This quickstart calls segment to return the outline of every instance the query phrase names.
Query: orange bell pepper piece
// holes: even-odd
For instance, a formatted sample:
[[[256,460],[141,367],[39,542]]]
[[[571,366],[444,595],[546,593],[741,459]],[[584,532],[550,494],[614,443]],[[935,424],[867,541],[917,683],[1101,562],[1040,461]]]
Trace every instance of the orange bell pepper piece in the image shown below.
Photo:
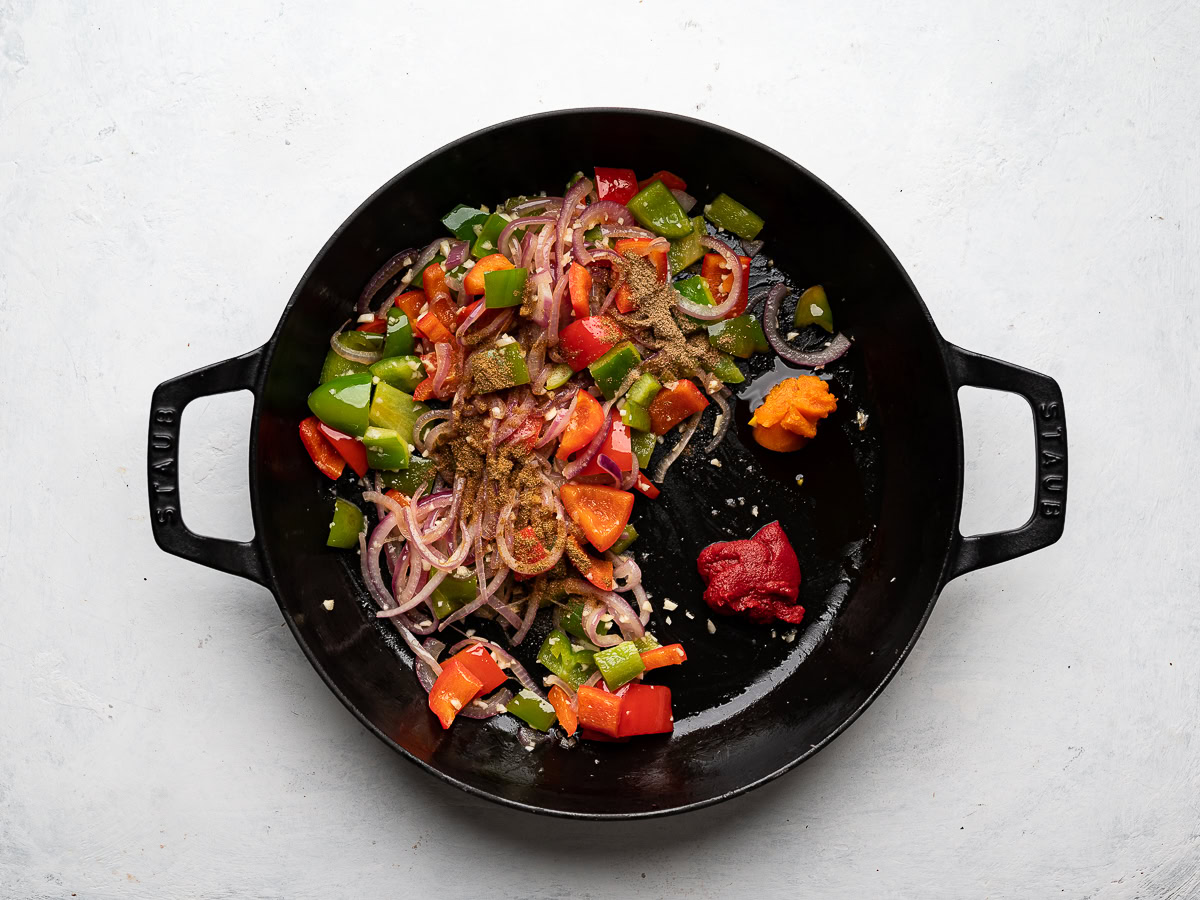
[[[682,644],[676,643],[644,651],[641,655],[645,669],[649,670],[666,666],[680,664],[686,661],[687,657]]]
[[[600,552],[609,549],[621,535],[628,521],[634,502],[634,494],[603,485],[568,483],[561,487],[561,497],[568,515],[580,527],[591,544]]]
[[[557,459],[563,460],[586,447],[596,435],[605,420],[601,404],[586,391],[580,390],[572,415],[567,427],[561,436],[558,448],[555,455]]]
[[[485,285],[484,276],[490,272],[514,268],[513,264],[507,257],[500,253],[495,253],[482,258],[470,269],[464,278],[464,288],[469,295],[480,295],[485,293]]]
[[[664,386],[653,399],[648,410],[651,421],[651,431],[657,435],[662,435],[695,413],[703,410],[709,405],[709,401],[692,381],[683,379],[670,386]]]
[[[598,559],[590,555],[575,536],[571,535],[568,539],[566,554],[572,563],[584,577],[588,581],[596,587],[606,591],[612,591],[614,582],[613,567],[612,561],[605,559]]]
[[[452,659],[443,664],[441,673],[430,690],[428,701],[429,708],[437,715],[444,729],[448,729],[459,711],[467,705],[482,689],[482,681],[461,663]]]
[[[452,657],[451,661],[462,665],[481,682],[480,694],[489,694],[506,682],[508,677],[496,662],[487,647],[482,644],[476,643]]]
[[[568,271],[569,284],[568,284],[573,314],[577,318],[583,318],[590,315],[590,307],[589,302],[592,283],[592,276],[586,267],[573,261]]]
[[[553,685],[549,691],[548,699],[555,710],[559,722],[568,736],[574,735],[578,725],[578,717],[572,706],[570,698],[567,693],[559,685]]]
[[[620,736],[621,711],[622,697],[593,687],[581,686],[578,691],[577,698],[578,711],[577,716],[578,723],[584,727],[615,738]]]
[[[652,242],[651,239],[621,239],[616,242],[614,248],[617,253],[623,255],[628,252],[646,256],[655,267],[657,271],[659,282],[667,281],[668,267],[668,255],[666,250],[655,250],[647,253],[646,250]],[[636,307],[628,284],[622,284],[618,290],[613,302],[621,313],[631,313]]]

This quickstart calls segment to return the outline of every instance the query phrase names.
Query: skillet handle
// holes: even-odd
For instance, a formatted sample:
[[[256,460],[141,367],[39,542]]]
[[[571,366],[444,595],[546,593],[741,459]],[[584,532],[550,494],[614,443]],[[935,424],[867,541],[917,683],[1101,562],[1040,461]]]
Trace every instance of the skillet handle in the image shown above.
[[[240,542],[199,535],[187,528],[182,519],[179,502],[178,453],[181,421],[184,408],[192,401],[201,397],[255,387],[259,377],[264,347],[255,351],[202,368],[162,383],[154,391],[150,415],[147,456],[148,486],[152,528],[157,545],[167,552],[218,570],[241,576],[265,585],[265,575],[256,541]]]
[[[947,345],[952,374],[956,387],[971,386],[1020,394],[1030,404],[1034,418],[1036,464],[1035,507],[1029,520],[1016,530],[972,536],[959,536],[948,580],[973,570],[1002,562],[1051,545],[1061,537],[1065,524],[1067,485],[1067,434],[1061,389],[1052,378],[1010,363],[977,354],[952,345]]]

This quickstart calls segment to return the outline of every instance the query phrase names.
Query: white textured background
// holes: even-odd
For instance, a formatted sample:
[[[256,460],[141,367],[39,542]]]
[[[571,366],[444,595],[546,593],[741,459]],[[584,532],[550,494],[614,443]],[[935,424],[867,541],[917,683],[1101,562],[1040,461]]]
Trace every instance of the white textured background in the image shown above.
[[[568,4],[198,3],[0,0],[0,762],[0,897],[486,897],[1185,898],[1200,896],[1200,746],[1195,737],[1200,681],[1198,290],[1200,283],[1200,7],[1171,0],[775,3],[600,3],[573,19]],[[952,582],[901,676],[845,736],[799,771],[741,800],[681,818],[623,825],[547,821],[484,804],[441,786],[370,737],[330,695],[299,652],[266,590],[161,554],[148,530],[143,452],[150,391],[160,380],[261,344],[312,255],[359,201],[409,162],[458,135],[518,114],[577,105],[649,106],[704,117],[774,145],[834,185],[875,225],[905,263],[949,340],[1056,375],[1065,392],[1072,454],[1068,534],[1054,549]],[[188,521],[211,533],[247,537],[251,529],[244,483],[249,401],[243,396],[193,405],[184,424]],[[968,527],[1019,523],[1031,503],[1031,442],[1020,400],[965,393],[969,469]]]

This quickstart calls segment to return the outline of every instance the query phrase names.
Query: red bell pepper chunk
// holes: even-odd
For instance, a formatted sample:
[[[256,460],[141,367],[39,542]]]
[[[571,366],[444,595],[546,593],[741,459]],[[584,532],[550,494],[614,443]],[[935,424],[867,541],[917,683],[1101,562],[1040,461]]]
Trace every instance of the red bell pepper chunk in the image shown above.
[[[619,239],[614,246],[614,251],[621,255],[630,252],[647,257],[657,270],[659,282],[666,282],[668,275],[668,250],[655,250],[647,252],[647,248],[652,243],[651,239]],[[622,284],[618,289],[614,302],[619,311],[623,313],[632,312],[636,307],[633,301],[631,291],[628,284]]]
[[[565,460],[588,445],[604,423],[604,414],[602,406],[590,393],[580,390],[567,427],[560,438],[559,445],[555,455],[557,459]]]
[[[569,696],[565,690],[558,685],[553,685],[549,691],[548,700],[554,708],[560,724],[568,736],[574,735],[578,724],[578,718]]]
[[[645,669],[649,670],[666,666],[681,664],[686,661],[687,657],[682,644],[677,643],[658,647],[641,653]]]
[[[669,733],[673,731],[673,716],[671,708],[671,693],[669,688],[661,685],[649,685],[638,683],[632,683],[621,700],[618,736],[623,737],[652,734]]]
[[[300,422],[299,431],[301,440],[310,457],[319,470],[328,477],[335,480],[344,472],[345,461],[321,431],[322,422],[313,415]]]
[[[709,401],[692,381],[683,379],[670,386],[664,386],[653,399],[648,410],[650,416],[652,432],[657,435],[665,434],[669,430],[695,413],[703,410],[709,405]]]
[[[634,489],[641,493],[649,499],[655,499],[661,494],[660,490],[646,477],[644,473],[639,471],[638,477],[634,484]]]
[[[643,190],[655,181],[662,181],[665,187],[672,190],[686,191],[686,182],[678,176],[666,170],[660,170],[652,175],[648,178],[639,182],[638,187],[639,191]]]
[[[531,415],[525,419],[507,439],[506,444],[521,445],[528,451],[532,451],[540,434],[543,421],[539,416]]]
[[[708,283],[713,296],[719,304],[727,297],[732,284],[732,277],[723,257],[719,254],[705,254],[702,262],[701,275]],[[725,318],[732,318],[743,314],[747,308],[751,258],[738,255],[742,270],[742,281],[739,293],[739,301]]]
[[[381,334],[386,333],[387,323],[386,318],[376,318],[371,321],[359,324],[355,330],[362,332]]]
[[[351,436],[331,428],[322,422],[319,427],[322,433],[329,441],[341,457],[348,463],[358,476],[362,477],[366,475],[368,468],[366,449],[362,442]]]
[[[482,681],[465,666],[452,659],[442,665],[442,671],[431,688],[428,700],[429,707],[438,717],[444,729],[448,729],[456,716],[482,689]]]
[[[581,686],[577,694],[577,716],[579,724],[586,729],[590,729],[614,738],[620,737],[622,697],[593,687]]]
[[[457,662],[462,665],[481,682],[480,694],[489,694],[507,681],[508,677],[496,662],[485,645],[476,642],[451,658],[451,661]]]
[[[614,461],[622,472],[632,471],[632,462],[633,456],[629,429],[620,419],[614,416],[608,434],[600,446],[595,457],[577,476],[578,480],[589,481],[600,475],[602,482],[611,479],[611,474],[601,467],[596,460],[600,454],[606,454]]]
[[[576,372],[580,371],[602,356],[622,340],[624,335],[619,325],[612,319],[606,316],[589,316],[575,320],[560,332],[560,347],[569,366]]]
[[[394,306],[399,308],[405,313],[416,336],[421,336],[417,323],[421,310],[427,303],[426,294],[421,290],[413,290],[401,294],[396,298]]]
[[[568,271],[570,298],[574,317],[579,320],[590,315],[590,307],[589,302],[592,283],[592,276],[586,267],[573,261]]]
[[[434,380],[432,376],[428,376],[418,384],[414,390],[413,395],[414,400],[422,402],[427,401],[433,397],[433,388]]]
[[[612,201],[623,205],[627,204],[640,189],[634,170],[627,169],[595,167],[595,182],[597,193],[599,199]]]
[[[608,486],[568,482],[561,487],[560,494],[567,513],[597,550],[602,551],[608,550],[621,535],[628,521],[634,502],[634,494]]]

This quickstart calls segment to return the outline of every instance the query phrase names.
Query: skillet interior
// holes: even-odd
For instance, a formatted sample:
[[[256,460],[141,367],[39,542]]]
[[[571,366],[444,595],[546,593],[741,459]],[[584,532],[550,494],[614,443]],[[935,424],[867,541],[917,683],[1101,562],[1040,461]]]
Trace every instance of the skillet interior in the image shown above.
[[[443,777],[491,798],[552,813],[590,816],[652,814],[710,802],[755,785],[812,753],[852,720],[897,667],[933,606],[952,539],[961,489],[957,403],[943,359],[942,342],[913,286],[881,240],[840,198],[800,167],[748,139],[694,120],[637,111],[574,111],[521,119],[462,139],[412,166],[369,199],[334,236],[299,284],[274,340],[256,413],[251,488],[261,549],[281,607],[316,667],[354,712],[388,741]],[[659,501],[637,503],[638,555],[658,612],[652,627],[661,640],[685,640],[690,662],[655,679],[673,688],[677,721],[675,736],[564,749],[549,740],[528,751],[515,739],[516,723],[506,716],[486,723],[461,722],[444,734],[427,710],[406,649],[371,614],[357,574],[357,558],[322,547],[332,488],[312,467],[294,434],[333,330],[346,319],[366,279],[396,250],[430,241],[441,215],[458,202],[491,204],[516,193],[557,190],[571,173],[597,163],[680,172],[703,203],[723,189],[760,213],[767,222],[765,254],[799,286],[822,282],[835,303],[837,323],[856,339],[851,355],[831,368],[841,407],[816,442],[798,453],[767,461],[745,449],[747,405],[739,407],[739,428],[716,453],[677,464]],[[778,517],[801,556],[806,621],[790,644],[762,629],[713,616],[717,634],[709,635],[694,558],[711,540],[745,537]],[[680,604],[667,626],[659,603],[666,596]],[[871,416],[863,432],[852,421],[859,407]],[[328,613],[322,600],[340,600]]]

